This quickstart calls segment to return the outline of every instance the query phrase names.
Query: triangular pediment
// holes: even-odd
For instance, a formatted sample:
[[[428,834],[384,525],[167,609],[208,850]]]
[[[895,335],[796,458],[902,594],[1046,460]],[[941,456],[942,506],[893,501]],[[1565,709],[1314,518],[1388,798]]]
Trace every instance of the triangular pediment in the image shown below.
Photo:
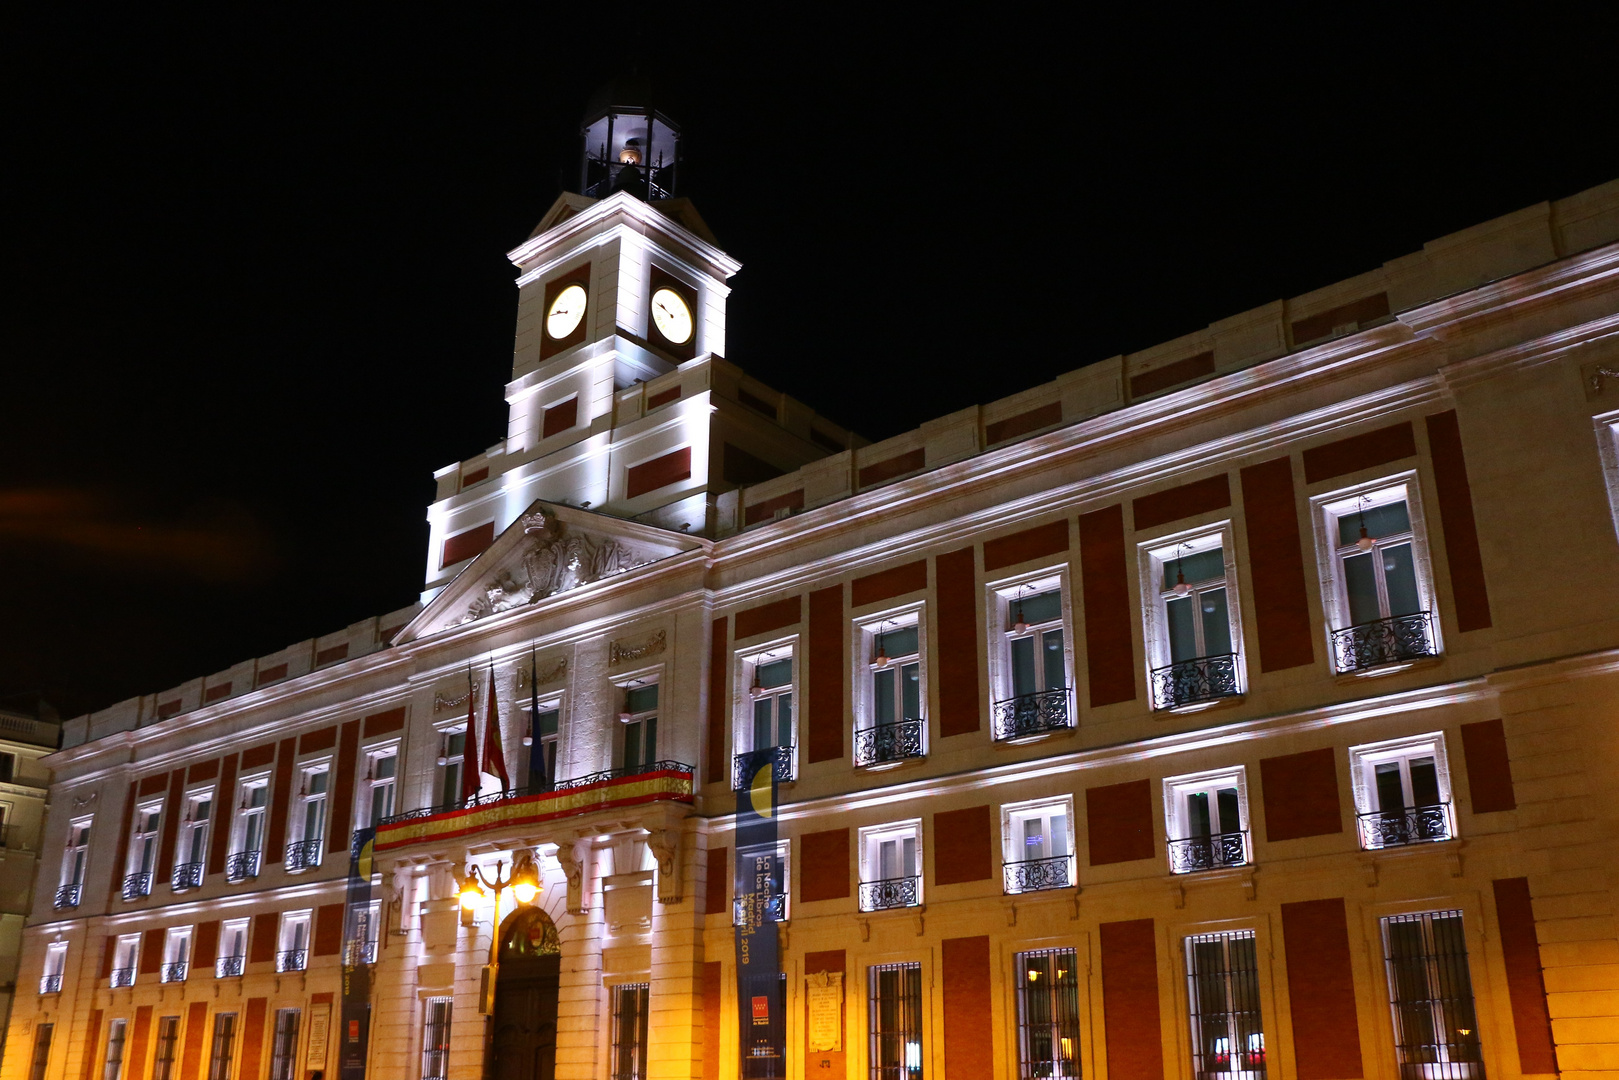
[[[528,237],[531,240],[595,204],[597,200],[578,194],[563,192],[555,201]]]
[[[565,505],[534,501],[490,546],[463,569],[395,639],[403,643],[518,608],[525,608],[705,546],[705,541],[634,522]]]

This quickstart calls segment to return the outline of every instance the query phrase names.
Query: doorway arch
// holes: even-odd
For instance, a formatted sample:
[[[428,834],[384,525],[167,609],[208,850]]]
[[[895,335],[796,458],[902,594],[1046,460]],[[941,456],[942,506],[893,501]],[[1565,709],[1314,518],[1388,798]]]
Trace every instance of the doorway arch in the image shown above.
[[[537,906],[526,906],[509,916],[500,928],[499,965],[496,988],[491,1075],[506,1080],[554,1080],[560,965],[560,943],[556,926],[548,915]]]

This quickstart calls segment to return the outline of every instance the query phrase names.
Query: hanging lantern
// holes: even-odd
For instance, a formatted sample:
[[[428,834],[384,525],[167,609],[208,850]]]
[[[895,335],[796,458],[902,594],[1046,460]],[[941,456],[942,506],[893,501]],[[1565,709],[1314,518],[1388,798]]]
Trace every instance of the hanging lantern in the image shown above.
[[[1190,587],[1185,581],[1182,569],[1183,556],[1185,545],[1177,549],[1176,564],[1176,583],[1172,590],[1176,595],[1183,596],[1190,592]]]
[[[448,763],[446,739],[441,736],[440,743],[440,750],[437,759],[437,766],[442,767],[447,766]]]
[[[1026,633],[1029,629],[1029,625],[1024,616],[1021,601],[1021,594],[1020,592],[1019,599],[1014,602],[1013,629],[1014,633],[1021,634]]]
[[[1363,523],[1359,530],[1359,537],[1354,544],[1360,551],[1367,551],[1371,550],[1375,543],[1374,539],[1370,537],[1367,530]]]
[[[764,690],[760,682],[758,671],[758,664],[754,665],[753,678],[749,691],[750,697],[757,698],[763,694]]]

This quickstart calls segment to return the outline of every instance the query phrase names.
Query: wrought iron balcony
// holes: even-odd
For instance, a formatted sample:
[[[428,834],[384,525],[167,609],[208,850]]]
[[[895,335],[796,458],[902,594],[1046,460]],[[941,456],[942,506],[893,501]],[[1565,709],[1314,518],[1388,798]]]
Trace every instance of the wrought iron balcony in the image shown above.
[[[82,893],[82,883],[71,883],[62,886],[55,892],[53,906],[57,910],[69,908],[76,908],[80,904]]]
[[[244,957],[240,955],[218,957],[215,962],[215,978],[223,978],[243,975]]]
[[[133,986],[137,970],[133,967],[125,967],[112,970],[110,974],[110,984],[112,988],[125,988]]]
[[[695,768],[689,764],[669,759],[644,764],[605,770],[548,784],[533,785],[473,796],[443,804],[420,808],[385,817],[375,823],[380,830],[404,823],[462,811],[491,807],[521,799],[538,799],[571,791],[632,780],[637,777],[659,773],[685,774],[685,796],[689,802],[689,784]],[[583,813],[598,808],[582,802],[571,813]]]
[[[1072,727],[1068,687],[1015,696],[995,703],[991,711],[994,741],[1004,741],[1031,737]]]
[[[143,871],[126,875],[123,879],[121,893],[123,901],[132,901],[150,895],[152,887],[152,874],[148,871]]]
[[[1010,862],[1003,865],[1003,887],[1006,894],[1017,894],[1052,889],[1067,888],[1074,884],[1070,855]]]
[[[171,876],[171,890],[176,892],[188,889],[201,887],[204,875],[204,863],[185,863],[175,866]]]
[[[62,974],[50,974],[41,976],[39,991],[40,995],[61,993],[63,978]]]
[[[304,971],[306,966],[307,950],[285,950],[277,953],[277,972]]]
[[[869,882],[861,882],[859,888],[860,910],[865,911],[876,911],[918,906],[920,902],[920,878],[915,876],[885,879]]]
[[[1448,804],[1436,804],[1384,811],[1374,811],[1358,815],[1363,849],[1374,849],[1445,840],[1451,838]]]
[[[234,852],[227,857],[225,867],[227,881],[234,883],[258,877],[262,854],[260,850]]]
[[[189,965],[185,960],[163,964],[160,970],[160,981],[164,983],[181,982],[186,981]]]
[[[854,732],[854,758],[856,766],[869,766],[922,758],[926,755],[923,743],[925,720],[908,719],[874,726]]]
[[[1181,874],[1246,865],[1248,861],[1245,833],[1240,831],[1197,836],[1169,841],[1168,848],[1171,873]]]
[[[377,943],[370,941],[355,941],[348,944],[345,949],[345,967],[352,968],[376,964]]]
[[[1151,676],[1153,707],[1158,710],[1168,710],[1240,695],[1241,691],[1238,680],[1236,654],[1230,653],[1190,659],[1153,669]]]
[[[1350,673],[1390,664],[1437,656],[1430,612],[1425,611],[1367,622],[1331,633],[1337,672]]]
[[[778,893],[766,894],[763,900],[764,909],[771,920],[779,922],[786,920],[786,898],[784,894]],[[744,913],[744,901],[748,898],[738,896],[733,901],[733,926],[742,926]]]
[[[755,773],[764,766],[773,763],[774,775],[778,783],[794,781],[794,745],[768,747],[734,756],[732,791],[740,791],[749,785]]]
[[[321,860],[323,841],[319,836],[313,838],[289,843],[286,848],[284,866],[289,873],[319,867]]]

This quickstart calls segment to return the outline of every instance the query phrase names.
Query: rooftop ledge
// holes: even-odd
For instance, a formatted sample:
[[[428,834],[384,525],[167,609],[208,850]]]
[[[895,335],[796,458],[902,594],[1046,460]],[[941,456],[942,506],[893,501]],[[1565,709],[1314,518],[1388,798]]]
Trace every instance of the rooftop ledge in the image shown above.
[[[659,761],[641,770],[612,770],[558,783],[554,790],[532,791],[526,789],[475,796],[470,804],[424,808],[387,818],[377,827],[373,850],[389,850],[419,843],[452,840],[495,829],[533,825],[597,811],[663,801],[692,802],[694,767],[677,761]]]

